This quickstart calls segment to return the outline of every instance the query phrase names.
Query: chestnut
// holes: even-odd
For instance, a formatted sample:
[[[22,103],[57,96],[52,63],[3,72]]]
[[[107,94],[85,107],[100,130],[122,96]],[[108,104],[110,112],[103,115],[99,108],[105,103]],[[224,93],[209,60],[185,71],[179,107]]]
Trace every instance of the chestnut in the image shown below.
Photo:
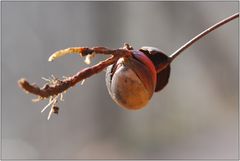
[[[147,104],[151,98],[153,94],[159,87],[159,82],[162,87],[162,78],[160,82],[158,79],[157,68],[158,63],[165,58],[169,58],[157,49],[152,47],[144,47],[139,50],[133,50],[133,57],[127,59],[123,58],[119,59],[116,63],[108,67],[106,73],[106,83],[108,91],[113,100],[120,106],[125,108],[134,110],[143,108]],[[168,69],[167,72],[168,75],[164,87],[167,83],[170,71],[167,66],[164,70]],[[156,62],[151,61],[156,59]]]

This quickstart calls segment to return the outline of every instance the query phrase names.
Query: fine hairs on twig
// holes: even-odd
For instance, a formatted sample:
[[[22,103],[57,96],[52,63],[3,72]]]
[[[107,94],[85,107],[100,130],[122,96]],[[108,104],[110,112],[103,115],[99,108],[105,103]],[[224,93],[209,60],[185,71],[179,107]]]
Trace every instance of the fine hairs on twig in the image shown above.
[[[105,60],[100,62],[92,67],[88,67],[80,71],[74,75],[69,77],[66,77],[62,80],[58,79],[53,76],[50,79],[44,78],[43,79],[48,82],[41,88],[34,84],[30,84],[26,79],[21,79],[17,82],[21,88],[28,93],[31,93],[37,96],[37,99],[33,100],[34,102],[49,98],[49,103],[43,108],[42,112],[51,105],[51,109],[47,118],[50,119],[52,113],[58,113],[59,109],[56,105],[59,99],[62,101],[63,99],[63,94],[71,87],[75,86],[78,82],[82,81],[82,84],[85,79],[100,72],[110,65],[115,63],[121,58],[127,59],[132,56],[132,52],[133,48],[128,44],[124,44],[123,48],[116,49],[114,50],[103,47],[95,47],[91,48],[83,47],[75,47],[69,48],[62,50],[56,52],[51,55],[48,60],[51,61],[55,60],[55,59],[68,54],[78,54],[83,57],[86,56],[85,63],[90,64],[90,60],[97,54],[101,54],[110,55],[110,57]],[[171,55],[169,57],[168,61],[159,68],[156,72],[161,72],[167,66],[181,53],[186,49],[201,38],[208,34],[212,31],[229,22],[234,19],[239,18],[239,13],[237,13],[215,24],[196,36],[192,39],[182,46]]]

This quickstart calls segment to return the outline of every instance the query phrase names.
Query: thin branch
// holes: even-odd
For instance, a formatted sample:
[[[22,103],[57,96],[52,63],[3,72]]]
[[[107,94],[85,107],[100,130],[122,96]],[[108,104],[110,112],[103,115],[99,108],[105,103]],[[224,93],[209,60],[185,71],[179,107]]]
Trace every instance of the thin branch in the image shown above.
[[[212,31],[229,22],[230,21],[235,19],[239,17],[239,13],[235,13],[235,14],[215,24],[199,34],[192,39],[182,46],[176,51],[171,55],[170,56],[169,63],[170,63],[181,53],[186,49],[191,46],[194,42],[198,41],[198,40],[206,35]]]

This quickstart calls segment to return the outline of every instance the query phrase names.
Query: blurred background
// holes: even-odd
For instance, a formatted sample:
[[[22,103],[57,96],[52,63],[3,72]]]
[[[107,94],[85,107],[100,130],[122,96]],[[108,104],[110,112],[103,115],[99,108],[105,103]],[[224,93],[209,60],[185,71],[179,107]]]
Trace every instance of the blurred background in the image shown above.
[[[105,46],[111,48],[120,48],[126,41],[136,49],[144,46],[152,46],[162,49],[168,56],[193,37],[215,23],[233,14],[238,11],[238,1],[234,2],[2,2],[2,143],[2,159],[236,159],[238,152],[238,25],[238,19],[227,24],[206,36],[184,52],[172,64],[172,69],[169,83],[162,91],[155,94],[149,103],[144,109],[137,111],[129,111],[117,106],[112,100],[107,91],[105,84],[105,71],[86,80],[83,86],[79,84],[67,92],[64,96],[64,102],[59,103],[60,111],[59,116],[53,115],[51,119],[47,120],[48,110],[41,114],[42,108],[47,104],[47,100],[32,104],[33,95],[27,95],[18,87],[17,82],[22,77],[27,78],[31,83],[35,82],[41,86],[45,83],[40,77],[48,77],[52,74],[57,77],[70,76],[87,66],[79,56],[73,55],[64,57],[51,63],[47,61],[50,54],[57,50],[73,46]],[[98,56],[93,61],[93,65],[106,57]]]

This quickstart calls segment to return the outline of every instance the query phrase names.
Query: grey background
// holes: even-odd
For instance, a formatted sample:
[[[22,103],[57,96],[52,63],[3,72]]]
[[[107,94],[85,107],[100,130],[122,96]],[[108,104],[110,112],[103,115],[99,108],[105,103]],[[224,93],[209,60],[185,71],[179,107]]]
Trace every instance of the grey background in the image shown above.
[[[53,74],[58,77],[71,75],[87,66],[80,57],[75,55],[64,57],[52,63],[47,61],[50,54],[57,50],[73,46],[95,46],[100,45],[112,48],[120,48],[124,42],[128,42],[136,49],[146,45],[158,47],[169,55],[194,36],[213,24],[238,11],[238,2],[2,2],[2,155],[3,159],[236,159],[238,152],[238,20],[234,20],[205,37],[188,49],[173,62],[169,85],[160,92],[155,94],[147,106],[139,111],[128,111],[117,106],[109,96],[105,85],[104,72],[87,79],[83,86],[79,85],[69,90],[64,96],[65,101],[60,104],[60,114],[47,121],[48,111],[40,113],[47,101],[43,101],[35,104],[31,102],[33,95],[27,95],[18,88],[17,80],[24,76],[30,81],[41,85],[45,83],[40,77],[47,77]],[[104,58],[99,56],[93,60],[93,65]]]

